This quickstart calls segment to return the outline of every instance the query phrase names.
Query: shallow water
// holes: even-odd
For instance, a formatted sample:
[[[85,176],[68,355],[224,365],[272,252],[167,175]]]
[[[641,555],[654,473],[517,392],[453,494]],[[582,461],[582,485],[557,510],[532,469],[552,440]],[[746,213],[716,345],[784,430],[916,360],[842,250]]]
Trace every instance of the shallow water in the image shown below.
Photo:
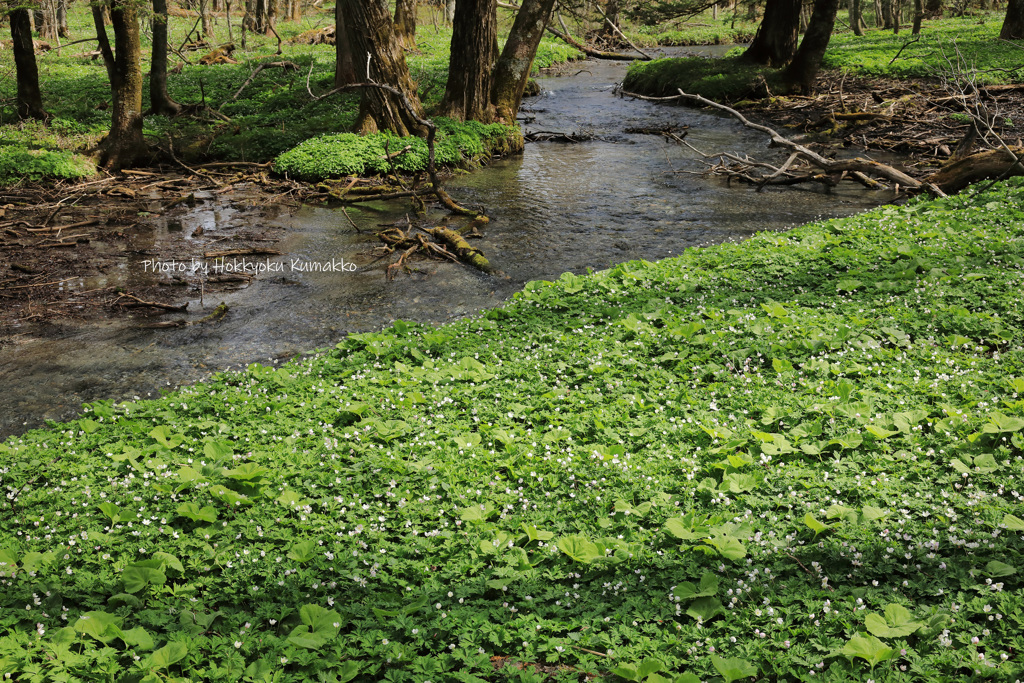
[[[579,273],[638,258],[654,260],[679,254],[688,248],[744,238],[757,231],[783,229],[818,218],[852,214],[891,199],[889,194],[852,189],[829,193],[802,188],[756,191],[687,173],[703,168],[695,154],[658,136],[625,134],[626,127],[690,126],[686,140],[705,151],[732,150],[780,161],[781,153],[767,149],[765,138],[722,116],[689,108],[660,106],[618,97],[612,91],[626,70],[622,63],[586,61],[564,76],[541,78],[542,95],[526,100],[527,131],[590,132],[600,139],[579,144],[533,143],[520,158],[501,161],[448,182],[449,193],[465,204],[486,206],[492,221],[475,244],[506,277],[491,277],[452,263],[420,262],[421,272],[386,281],[382,264],[366,267],[373,239],[353,231],[341,211],[307,206],[293,212],[252,207],[253,198],[199,196],[200,203],[184,217],[152,220],[153,240],[186,239],[200,224],[208,232],[237,230],[252,225],[283,228],[282,257],[247,257],[249,261],[279,264],[281,271],[262,273],[245,289],[190,302],[191,319],[201,318],[223,300],[231,310],[219,323],[172,329],[145,329],[135,319],[10,331],[13,341],[0,349],[0,437],[18,433],[49,420],[73,418],[82,403],[102,398],[123,400],[201,379],[212,371],[277,360],[332,345],[347,333],[378,329],[397,319],[438,322],[498,305],[532,279],[554,279],[567,270]],[[354,222],[367,227],[397,220],[411,210],[407,203],[348,208]],[[142,253],[99,281],[68,284],[86,289],[139,278]],[[354,271],[307,272],[304,263],[363,264]]]

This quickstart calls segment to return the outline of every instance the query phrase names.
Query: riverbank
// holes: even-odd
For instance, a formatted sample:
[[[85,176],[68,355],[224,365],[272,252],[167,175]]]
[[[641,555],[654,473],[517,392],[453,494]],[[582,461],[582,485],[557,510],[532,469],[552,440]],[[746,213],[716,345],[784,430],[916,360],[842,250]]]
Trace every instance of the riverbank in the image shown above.
[[[991,111],[993,132],[1013,147],[1021,147],[1021,123],[1024,119],[1024,72],[1019,69],[1018,52],[1010,42],[996,39],[1003,16],[991,14],[980,17],[927,21],[918,38],[877,29],[859,37],[848,32],[833,34],[812,96],[787,95],[776,70],[746,64],[739,58],[740,48],[722,60],[668,59],[632,64],[622,89],[646,96],[675,96],[680,90],[728,104],[758,120],[834,150],[848,148],[910,155],[914,158],[899,167],[917,176],[931,172],[955,156],[968,155],[979,141],[969,137],[972,115]],[[999,146],[993,135],[986,132],[989,143]],[[975,94],[972,83],[982,88]]]
[[[384,331],[349,336],[333,350],[300,362],[224,374],[153,401],[95,402],[83,419],[6,441],[0,546],[10,577],[0,590],[8,633],[0,639],[3,672],[86,676],[111,668],[133,675],[256,677],[266,670],[289,682],[330,674],[345,680],[441,680],[457,672],[484,680],[599,677],[638,680],[763,677],[826,680],[1012,680],[1024,673],[1019,652],[1022,548],[1017,481],[1024,476],[1024,313],[1020,305],[1023,184],[1014,181],[940,201],[920,201],[687,253],[658,262],[632,261],[595,274],[531,283],[506,306],[437,328],[398,321]]]

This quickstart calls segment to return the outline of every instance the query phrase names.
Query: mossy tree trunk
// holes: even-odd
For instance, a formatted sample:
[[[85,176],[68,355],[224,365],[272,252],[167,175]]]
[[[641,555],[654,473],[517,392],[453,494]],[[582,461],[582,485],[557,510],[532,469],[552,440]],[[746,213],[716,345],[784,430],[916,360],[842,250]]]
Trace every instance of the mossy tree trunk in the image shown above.
[[[1007,7],[1007,13],[1003,23],[999,37],[1004,40],[1019,40],[1024,39],[1024,0],[1009,0]]]
[[[416,45],[415,41],[416,21],[416,0],[396,0],[396,7],[394,19],[396,37],[405,48],[410,49],[415,49]]]
[[[355,66],[358,81],[369,80],[394,87],[404,93],[416,115],[422,117],[423,113],[416,88],[405,61],[403,51],[395,35],[392,19],[386,7],[377,0],[337,0],[344,18],[343,24],[352,55],[360,60]],[[377,88],[364,88],[356,127],[363,133],[388,130],[403,136],[421,132],[421,126],[393,94]]]
[[[109,4],[93,4],[92,11],[100,50],[107,70],[111,88],[111,129],[99,146],[99,164],[108,170],[116,170],[133,165],[149,152],[143,136],[142,97],[141,44],[137,5],[131,0],[109,0]],[[103,8],[108,8],[115,41],[115,50],[111,50],[104,23]]]
[[[336,2],[335,11],[336,25],[335,29],[336,63],[334,84],[335,88],[357,82],[355,67],[355,62],[347,36],[345,25],[345,17],[343,13],[343,5],[340,1]]]
[[[801,13],[801,0],[767,0],[764,16],[752,42],[742,56],[743,60],[751,63],[781,68],[792,60],[797,50]]]
[[[458,120],[472,119],[488,123],[495,119],[494,107],[491,101],[494,68],[498,57],[497,40],[497,0],[465,0],[456,5],[451,44],[449,68],[445,95],[440,106],[440,114]]]
[[[153,0],[152,37],[152,49],[150,79],[150,113],[159,115],[174,116],[180,113],[181,106],[170,97],[167,90],[167,52],[168,30],[167,0]]]
[[[508,38],[502,51],[495,70],[492,100],[495,106],[497,118],[510,125],[514,123],[531,70],[536,51],[552,11],[555,0],[524,0],[519,8]]]
[[[808,28],[792,61],[782,74],[782,80],[792,88],[806,95],[811,91],[814,81],[820,69],[822,60],[830,40],[839,6],[839,0],[815,0],[814,7]]]
[[[24,8],[11,9],[9,16],[13,55],[15,63],[17,88],[16,107],[19,118],[30,118],[45,120],[47,116],[42,104],[38,72],[31,31],[31,18],[28,10]]]

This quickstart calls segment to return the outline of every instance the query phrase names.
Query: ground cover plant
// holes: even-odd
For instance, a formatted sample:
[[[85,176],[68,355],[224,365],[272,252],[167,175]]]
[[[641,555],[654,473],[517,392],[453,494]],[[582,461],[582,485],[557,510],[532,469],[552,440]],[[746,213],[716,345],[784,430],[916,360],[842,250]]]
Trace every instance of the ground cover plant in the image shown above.
[[[169,95],[181,104],[193,106],[193,114],[175,117],[150,116],[144,121],[147,140],[167,158],[170,148],[185,162],[216,161],[267,162],[310,138],[351,131],[358,111],[358,94],[341,94],[322,99],[311,98],[333,89],[335,46],[325,44],[311,45],[289,40],[303,32],[333,24],[333,5],[308,15],[298,22],[281,22],[276,29],[283,39],[282,54],[276,56],[277,42],[273,37],[248,35],[246,45],[242,47],[237,26],[235,32],[234,64],[200,65],[199,58],[218,43],[205,46],[201,51],[186,52],[191,64],[170,55],[172,71],[168,76]],[[110,130],[109,86],[103,61],[92,56],[84,45],[51,50],[37,56],[44,107],[54,116],[48,131],[45,126],[19,123],[14,107],[16,87],[11,50],[0,51],[0,142],[19,156],[31,150],[75,153],[80,165],[86,163],[82,154]],[[417,36],[417,49],[406,54],[410,70],[419,87],[419,96],[430,115],[445,92],[452,27],[427,21],[424,13]],[[549,36],[540,43],[533,67],[539,70],[580,56],[577,50]],[[95,35],[88,5],[76,4],[69,9],[72,37]],[[195,17],[171,16],[169,20],[170,41],[176,48],[195,23]],[[144,79],[143,108],[149,107],[148,75],[151,47],[148,33],[144,33],[142,50]],[[247,80],[263,63],[291,61],[298,69],[267,68],[242,89]],[[5,172],[0,166],[0,182],[13,183],[22,178]],[[217,36],[227,43],[226,26],[215,25]]]
[[[503,307],[437,328],[399,321],[385,331],[352,335],[312,358],[278,367],[257,365],[149,400],[93,402],[82,419],[23,434],[0,445],[0,672],[21,680],[576,681],[585,673],[610,681],[1014,681],[1023,677],[1022,482],[1024,475],[1024,184],[1018,180],[942,200],[919,201],[700,250],[657,263],[631,262],[601,272],[532,283]]]
[[[626,30],[626,35],[637,44],[644,46],[687,46],[724,45],[749,42],[755,34],[758,26],[757,22],[744,19],[738,19],[730,16],[714,19],[709,11],[688,21],[675,21],[653,26],[640,25],[630,30]]]

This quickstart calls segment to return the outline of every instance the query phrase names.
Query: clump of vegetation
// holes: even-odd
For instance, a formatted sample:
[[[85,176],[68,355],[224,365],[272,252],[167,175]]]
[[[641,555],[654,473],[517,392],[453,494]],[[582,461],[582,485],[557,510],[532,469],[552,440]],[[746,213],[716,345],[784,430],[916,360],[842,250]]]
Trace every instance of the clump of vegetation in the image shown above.
[[[428,146],[423,138],[413,136],[399,137],[386,132],[362,136],[350,133],[323,136],[307,140],[277,157],[274,163],[275,170],[296,179],[314,181],[343,176],[384,174],[394,170],[410,173],[427,170]],[[438,129],[435,141],[435,163],[439,166],[465,166],[516,147],[521,135],[518,129],[500,124],[485,125],[475,121],[460,122],[441,117],[434,121]]]
[[[765,91],[765,83],[774,84],[777,70],[749,64],[737,57],[710,58],[700,57],[668,58],[643,62],[634,62],[630,65],[622,86],[625,91],[654,96],[677,96],[679,88],[688,93],[696,93],[717,101],[734,101],[749,98]]]
[[[277,368],[257,365],[151,400],[93,402],[82,418],[0,443],[0,559],[0,674],[45,679],[358,681],[547,680],[533,665],[608,681],[783,680],[864,681],[1015,680],[1022,677],[1024,522],[1020,513],[1024,467],[1024,183],[1017,180],[937,201],[924,200],[700,250],[658,263],[630,262],[598,273],[530,284],[504,307],[438,328],[399,321],[384,331],[351,335],[328,352]]]
[[[29,148],[19,144],[0,144],[0,185],[11,185],[24,180],[33,181],[52,179],[74,180],[88,177],[96,174],[96,168],[91,159],[68,151]]]

